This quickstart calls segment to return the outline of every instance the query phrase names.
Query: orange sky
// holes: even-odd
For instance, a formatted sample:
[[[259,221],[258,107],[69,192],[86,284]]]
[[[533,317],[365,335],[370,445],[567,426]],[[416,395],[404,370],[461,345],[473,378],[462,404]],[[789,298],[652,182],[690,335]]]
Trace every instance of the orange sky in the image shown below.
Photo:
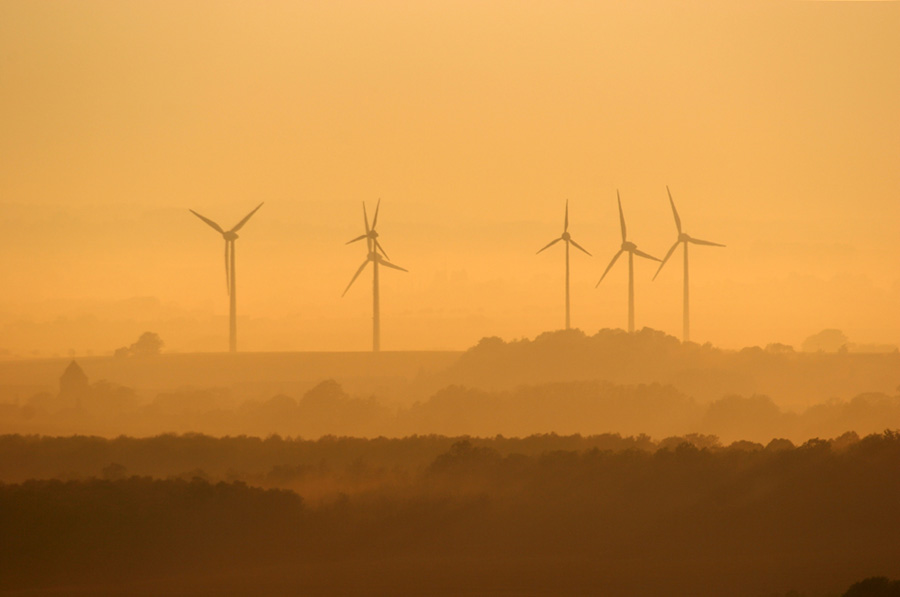
[[[520,2],[269,2],[113,1],[46,2],[7,0],[0,5],[0,349],[12,354],[103,353],[132,342],[146,328],[160,333],[170,351],[221,350],[228,346],[222,240],[186,210],[190,207],[229,227],[262,200],[267,203],[242,231],[237,247],[241,349],[250,350],[366,350],[370,345],[371,290],[368,273],[342,300],[339,295],[364,257],[364,247],[343,243],[361,233],[361,201],[383,200],[379,227],[388,255],[411,273],[385,271],[382,280],[383,349],[462,349],[484,336],[528,337],[563,325],[563,249],[534,253],[561,232],[564,201],[570,199],[572,236],[595,256],[572,255],[573,324],[589,332],[626,324],[626,266],[620,262],[598,290],[593,287],[620,243],[614,193],[620,188],[631,240],[661,258],[676,236],[664,188],[670,185],[687,232],[729,247],[692,250],[692,338],[726,347],[784,342],[796,345],[823,327],[840,327],[855,343],[900,341],[900,2]],[[653,264],[636,262],[637,323],[681,335],[680,259],[652,282]]]

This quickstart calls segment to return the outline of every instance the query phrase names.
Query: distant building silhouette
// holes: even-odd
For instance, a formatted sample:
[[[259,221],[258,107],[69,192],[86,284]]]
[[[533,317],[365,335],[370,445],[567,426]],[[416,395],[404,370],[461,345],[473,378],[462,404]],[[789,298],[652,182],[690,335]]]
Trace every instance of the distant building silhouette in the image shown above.
[[[64,371],[60,378],[59,402],[67,407],[73,407],[80,408],[82,404],[82,400],[89,394],[90,390],[88,377],[74,359]]]

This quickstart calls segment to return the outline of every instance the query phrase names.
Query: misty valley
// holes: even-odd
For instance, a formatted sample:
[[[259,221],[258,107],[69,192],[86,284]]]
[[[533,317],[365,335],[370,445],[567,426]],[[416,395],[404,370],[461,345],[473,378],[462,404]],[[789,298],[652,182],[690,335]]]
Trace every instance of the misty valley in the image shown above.
[[[493,1],[0,0],[0,597],[206,596],[365,597],[900,597],[900,26],[900,0]]]
[[[646,328],[633,334],[605,329],[591,336],[572,329],[514,341],[486,338],[464,353],[121,354],[115,357],[0,362],[0,529],[0,588],[13,594],[52,594],[549,595],[891,595],[900,587],[896,541],[900,527],[900,394],[900,354],[800,352],[782,345],[731,351],[681,341]]]

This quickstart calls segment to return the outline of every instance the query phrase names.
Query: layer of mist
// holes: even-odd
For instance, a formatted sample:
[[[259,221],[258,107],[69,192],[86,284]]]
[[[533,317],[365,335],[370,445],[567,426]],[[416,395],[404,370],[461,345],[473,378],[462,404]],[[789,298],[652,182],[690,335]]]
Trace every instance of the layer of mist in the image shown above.
[[[416,434],[525,436],[535,434],[646,434],[655,438],[696,433],[716,435],[724,441],[748,440],[763,442],[782,436],[798,443],[813,437],[833,437],[850,430],[862,435],[900,427],[900,354],[799,353],[781,345],[730,352],[690,343],[647,329],[633,335],[606,329],[591,337],[577,331],[547,333],[533,340],[507,342],[489,337],[465,353],[343,353],[329,354],[171,355],[87,360],[81,365],[58,361],[7,363],[0,366],[0,424],[5,432],[58,435],[83,434],[107,436],[197,432],[213,435],[248,435],[398,437]],[[73,380],[60,380],[61,373],[74,367]],[[92,383],[87,373],[106,377]]]

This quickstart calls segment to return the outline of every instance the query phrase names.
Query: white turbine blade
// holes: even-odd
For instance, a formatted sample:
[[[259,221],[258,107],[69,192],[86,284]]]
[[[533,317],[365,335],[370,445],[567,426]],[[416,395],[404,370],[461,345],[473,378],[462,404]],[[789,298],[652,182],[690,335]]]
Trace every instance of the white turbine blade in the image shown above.
[[[373,218],[371,229],[375,230],[377,223],[378,216],[380,207],[380,198],[379,198],[376,205],[376,211]]]
[[[609,264],[598,282],[595,286],[596,289],[599,285],[605,277],[619,257],[625,250],[621,250],[616,253]]]
[[[650,260],[659,261],[657,262],[661,261],[661,260],[648,254],[641,251],[635,248],[632,251],[634,254]]]
[[[564,228],[564,232],[567,231],[569,223],[568,212],[568,198],[566,201],[565,213]]]
[[[622,240],[624,242],[626,242],[626,226],[620,199],[619,192],[617,189],[617,197],[620,221]]]
[[[378,261],[381,265],[398,270],[405,272],[409,271],[406,269],[391,263],[383,259],[379,258]]]
[[[691,238],[687,241],[694,244],[721,247],[725,247],[726,245],[698,239]]]
[[[589,256],[592,256],[589,252],[577,243],[577,242],[570,238],[569,242],[577,248],[584,252],[585,253]]]
[[[363,271],[369,261],[368,257],[362,264],[356,272],[346,288],[342,294],[342,298],[353,284],[353,283]]]
[[[380,243],[377,239],[374,239],[374,244],[376,249],[380,251],[384,256],[385,258],[389,259],[389,258],[386,252],[383,248]]]
[[[562,240],[561,236],[552,241],[537,252],[536,254],[538,254]]]
[[[682,226],[681,221],[674,204],[671,193],[668,186],[666,186],[668,195],[673,213],[676,225],[679,235],[682,233]]]
[[[392,263],[388,261],[379,261],[380,264],[386,267],[389,267],[394,269],[398,269],[402,272],[406,272],[409,273],[409,270],[401,267],[399,265],[395,265]]]
[[[653,276],[653,280],[655,280],[662,268],[666,263],[672,255],[680,243],[682,241],[676,241],[672,246],[665,256],[660,265],[657,271]]]
[[[367,238],[367,234],[364,234],[351,240],[346,242],[345,244],[350,244]]]
[[[220,233],[224,234],[225,232],[218,224],[211,220],[194,211],[189,209],[189,211]]]
[[[235,232],[239,231],[254,214],[261,208],[264,203],[265,202],[261,203],[253,210],[247,215],[237,224],[231,229],[231,232]]]

